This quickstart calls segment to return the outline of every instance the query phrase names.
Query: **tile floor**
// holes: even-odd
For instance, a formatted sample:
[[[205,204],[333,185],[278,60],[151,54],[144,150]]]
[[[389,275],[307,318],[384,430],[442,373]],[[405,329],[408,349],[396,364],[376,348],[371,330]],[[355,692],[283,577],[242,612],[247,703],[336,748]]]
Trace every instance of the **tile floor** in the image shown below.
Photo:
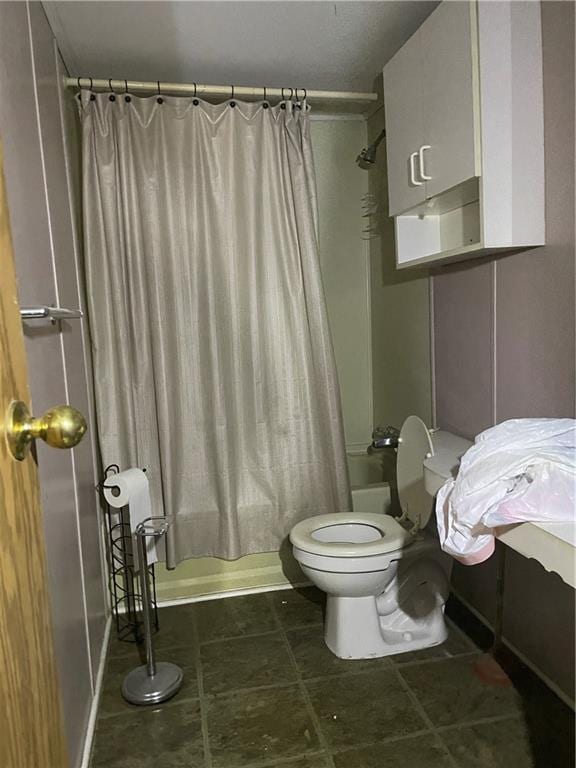
[[[313,589],[290,590],[161,609],[156,645],[158,659],[177,662],[185,671],[185,685],[173,700],[153,709],[136,708],[122,701],[120,687],[124,674],[139,663],[135,646],[111,641],[91,764],[92,768],[351,768],[574,768],[568,709],[542,686],[500,688],[487,686],[473,673],[480,651],[454,624],[445,645],[418,652],[371,661],[345,661],[335,658],[324,645],[322,631],[322,596]]]

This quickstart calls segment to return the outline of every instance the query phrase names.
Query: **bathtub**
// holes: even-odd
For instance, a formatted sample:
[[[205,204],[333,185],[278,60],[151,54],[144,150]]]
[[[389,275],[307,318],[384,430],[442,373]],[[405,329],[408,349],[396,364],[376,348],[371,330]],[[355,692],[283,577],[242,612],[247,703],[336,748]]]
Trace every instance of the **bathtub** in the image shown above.
[[[347,457],[348,468],[351,486],[354,512],[361,513],[379,513],[388,514],[391,510],[391,491],[389,482],[391,466],[395,461],[395,457],[391,452],[390,456],[382,453],[369,455],[365,454],[354,454],[350,453]]]

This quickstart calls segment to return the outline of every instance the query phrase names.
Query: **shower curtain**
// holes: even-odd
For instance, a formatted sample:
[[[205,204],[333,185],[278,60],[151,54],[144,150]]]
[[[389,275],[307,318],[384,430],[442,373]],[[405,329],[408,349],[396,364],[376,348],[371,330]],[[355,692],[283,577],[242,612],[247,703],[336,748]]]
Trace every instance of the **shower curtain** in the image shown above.
[[[103,463],[146,468],[151,487],[154,514],[168,516],[172,523],[166,553],[169,568],[184,558],[210,555],[231,560],[250,553],[277,550],[294,523],[308,516],[351,509],[338,385],[319,267],[314,174],[307,105],[228,102],[217,105],[180,97],[144,98],[83,92],[79,98],[82,126],[85,274],[93,352],[98,434]]]

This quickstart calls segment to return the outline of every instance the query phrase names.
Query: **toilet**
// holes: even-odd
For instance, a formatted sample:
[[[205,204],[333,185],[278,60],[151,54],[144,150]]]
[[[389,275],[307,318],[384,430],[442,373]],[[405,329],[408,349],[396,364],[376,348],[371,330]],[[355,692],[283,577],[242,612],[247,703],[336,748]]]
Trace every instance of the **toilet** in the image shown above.
[[[325,642],[335,655],[344,659],[364,659],[418,650],[440,644],[448,638],[443,609],[448,595],[452,559],[441,551],[436,534],[435,519],[431,520],[434,496],[445,480],[456,473],[459,459],[472,443],[442,430],[431,433],[420,418],[411,415],[402,426],[397,453],[397,482],[402,515],[397,518],[384,514],[337,513],[309,518],[295,525],[290,535],[294,556],[310,581],[327,594],[325,625]]]

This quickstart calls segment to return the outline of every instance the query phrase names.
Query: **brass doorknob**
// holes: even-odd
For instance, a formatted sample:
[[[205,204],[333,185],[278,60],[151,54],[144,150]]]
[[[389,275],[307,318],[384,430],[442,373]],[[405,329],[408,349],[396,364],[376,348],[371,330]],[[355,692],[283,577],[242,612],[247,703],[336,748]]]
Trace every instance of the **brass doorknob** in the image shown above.
[[[30,413],[25,403],[21,401],[13,401],[9,409],[6,421],[6,432],[9,449],[15,459],[22,460],[26,457],[31,441],[37,438],[43,439],[49,446],[62,449],[71,448],[77,445],[87,431],[87,426],[84,416],[76,409],[68,405],[62,405],[49,409],[39,418],[34,418]]]

